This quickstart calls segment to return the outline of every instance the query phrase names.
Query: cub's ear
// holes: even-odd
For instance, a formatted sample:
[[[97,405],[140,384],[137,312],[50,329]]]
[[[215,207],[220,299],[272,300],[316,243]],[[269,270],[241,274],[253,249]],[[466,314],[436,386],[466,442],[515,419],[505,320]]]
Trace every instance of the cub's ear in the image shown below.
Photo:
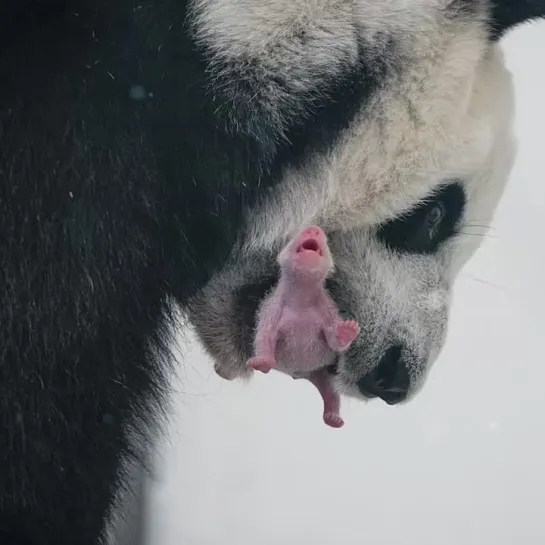
[[[492,37],[497,40],[508,30],[520,23],[534,19],[545,17],[545,0],[490,0],[491,8],[491,23]]]

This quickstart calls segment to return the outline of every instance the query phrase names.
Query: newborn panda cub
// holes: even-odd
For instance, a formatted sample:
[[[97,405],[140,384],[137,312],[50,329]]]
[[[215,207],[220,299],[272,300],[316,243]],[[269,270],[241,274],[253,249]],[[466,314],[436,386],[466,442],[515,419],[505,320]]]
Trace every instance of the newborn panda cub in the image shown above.
[[[344,423],[340,415],[340,398],[334,387],[333,378],[326,367],[334,363],[339,354],[347,350],[361,331],[358,322],[342,319],[335,304],[325,289],[326,278],[333,272],[334,264],[326,236],[322,229],[316,226],[311,226],[302,230],[279,254],[280,276],[278,284],[270,296],[265,299],[258,313],[257,328],[255,340],[255,356],[248,360],[248,366],[255,370],[267,373],[273,368],[297,378],[306,378],[315,385],[322,397],[324,405],[323,421],[331,427],[340,428]]]

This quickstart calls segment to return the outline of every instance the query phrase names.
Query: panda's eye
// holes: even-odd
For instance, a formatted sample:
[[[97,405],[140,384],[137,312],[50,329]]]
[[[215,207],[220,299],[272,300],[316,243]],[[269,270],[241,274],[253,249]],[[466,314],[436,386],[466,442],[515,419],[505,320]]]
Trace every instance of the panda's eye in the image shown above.
[[[437,202],[429,212],[426,219],[428,230],[431,237],[439,228],[445,213],[445,208],[443,202]]]
[[[436,252],[444,242],[454,235],[457,228],[465,206],[465,194],[461,183],[457,182],[444,186],[436,193],[416,205],[406,213],[381,225],[377,231],[377,236],[379,240],[391,249],[403,252],[430,254]]]

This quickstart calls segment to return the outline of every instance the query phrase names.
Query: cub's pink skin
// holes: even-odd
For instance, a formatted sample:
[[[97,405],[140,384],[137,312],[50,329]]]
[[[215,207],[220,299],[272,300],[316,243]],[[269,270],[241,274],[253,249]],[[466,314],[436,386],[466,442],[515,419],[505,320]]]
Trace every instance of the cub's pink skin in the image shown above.
[[[333,378],[326,368],[335,361],[337,354],[346,351],[360,332],[359,323],[342,319],[335,304],[325,289],[325,279],[332,273],[334,266],[325,233],[317,225],[306,228],[280,252],[278,259],[281,272],[277,287],[262,305],[259,312],[255,342],[255,355],[247,363],[252,369],[266,373],[275,368],[296,378],[307,378],[315,385],[322,397],[324,405],[324,422],[331,427],[340,427],[344,424],[340,414],[340,398],[334,387]]]

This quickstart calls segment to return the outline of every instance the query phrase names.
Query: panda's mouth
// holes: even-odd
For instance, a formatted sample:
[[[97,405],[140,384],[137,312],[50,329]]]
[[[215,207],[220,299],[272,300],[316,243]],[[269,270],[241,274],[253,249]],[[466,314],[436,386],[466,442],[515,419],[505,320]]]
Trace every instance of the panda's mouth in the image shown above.
[[[235,326],[236,334],[235,338],[238,350],[247,358],[251,357],[257,320],[257,314],[263,301],[276,285],[279,278],[279,271],[276,264],[272,264],[269,273],[258,275],[251,281],[246,283],[235,292],[235,303],[233,315],[233,319]]]

